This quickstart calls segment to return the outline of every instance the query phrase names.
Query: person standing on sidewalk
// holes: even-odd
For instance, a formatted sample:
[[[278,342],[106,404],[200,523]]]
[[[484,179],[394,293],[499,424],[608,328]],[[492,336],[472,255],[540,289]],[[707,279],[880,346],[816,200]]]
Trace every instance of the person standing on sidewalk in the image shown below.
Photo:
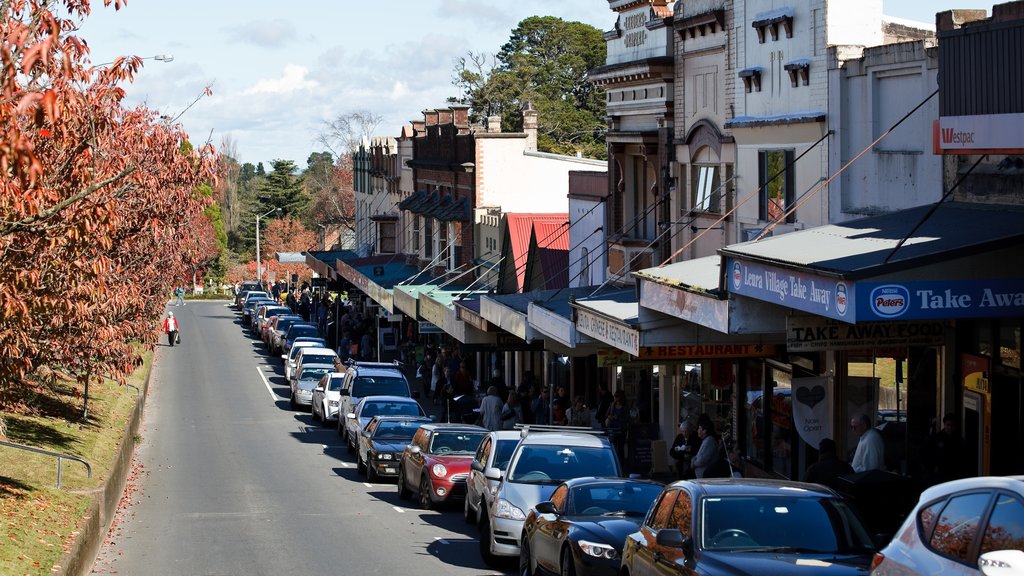
[[[165,319],[163,323],[163,329],[168,338],[168,344],[172,347],[175,345],[179,330],[177,321],[174,317],[172,312],[168,311]]]

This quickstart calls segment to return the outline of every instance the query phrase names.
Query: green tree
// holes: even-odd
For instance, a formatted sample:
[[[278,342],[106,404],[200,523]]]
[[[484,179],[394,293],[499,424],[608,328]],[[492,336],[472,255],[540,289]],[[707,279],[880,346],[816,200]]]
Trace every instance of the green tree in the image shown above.
[[[303,177],[297,174],[298,169],[295,163],[290,160],[275,159],[271,162],[272,170],[265,178],[259,181],[255,191],[256,207],[260,214],[274,208],[279,208],[283,211],[283,215],[296,215],[300,214],[308,201],[308,197],[305,193],[303,186]]]
[[[453,83],[464,92],[459,100],[471,106],[474,120],[478,122],[491,115],[501,115],[503,130],[517,131],[522,129],[522,110],[528,101],[539,113],[538,148],[543,151],[567,154],[581,153],[589,157],[604,158],[606,154],[604,135],[605,104],[604,91],[587,80],[587,71],[605,63],[606,47],[601,31],[584,23],[566,21],[550,16],[534,16],[523,20],[511,33],[509,40],[491,60],[484,54],[470,53],[455,65]]]

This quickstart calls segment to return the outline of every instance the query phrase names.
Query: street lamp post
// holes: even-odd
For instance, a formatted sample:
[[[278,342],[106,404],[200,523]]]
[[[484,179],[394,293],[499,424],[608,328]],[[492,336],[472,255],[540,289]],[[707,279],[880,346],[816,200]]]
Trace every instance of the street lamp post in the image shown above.
[[[272,213],[281,213],[281,208],[274,208],[261,215],[256,216],[256,248],[257,270],[257,280],[260,284],[262,286],[263,279],[262,272],[263,274],[260,247],[260,219],[267,216]]]

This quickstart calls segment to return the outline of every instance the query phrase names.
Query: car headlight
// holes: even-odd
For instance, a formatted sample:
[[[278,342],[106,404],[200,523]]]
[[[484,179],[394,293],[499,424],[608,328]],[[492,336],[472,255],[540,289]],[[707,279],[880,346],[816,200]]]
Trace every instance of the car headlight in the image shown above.
[[[337,408],[339,405],[339,401],[329,400],[327,405],[331,408]]]
[[[522,510],[504,499],[498,499],[496,504],[495,517],[516,520],[525,520],[526,517]]]
[[[381,454],[377,454],[377,458],[381,460],[392,460],[394,456],[390,453],[379,453]]]
[[[618,553],[611,545],[580,540],[578,544],[583,553],[593,557],[614,560],[618,558]]]
[[[447,471],[446,467],[442,464],[434,464],[431,469],[432,474],[436,477],[443,478],[447,476]]]

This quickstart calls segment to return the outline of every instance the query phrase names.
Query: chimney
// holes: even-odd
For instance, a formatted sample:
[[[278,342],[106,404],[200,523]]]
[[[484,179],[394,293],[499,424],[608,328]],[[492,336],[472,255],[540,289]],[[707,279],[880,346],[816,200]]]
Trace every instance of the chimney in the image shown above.
[[[454,119],[453,121],[457,128],[469,128],[469,116],[468,112],[469,106],[463,105],[452,105],[451,109],[454,115]]]
[[[987,19],[987,11],[983,9],[961,9],[959,10],[949,10],[942,12],[936,13],[936,30],[941,32],[960,28],[971,22]]]
[[[448,124],[452,124],[453,114],[451,108],[440,108],[436,110],[438,114],[438,124],[444,125]]]
[[[423,112],[425,125],[428,127],[430,126],[434,126],[438,124],[438,114],[437,110],[424,110]]]
[[[501,133],[501,116],[495,115],[487,117],[487,133]]]
[[[412,137],[420,136],[425,134],[425,122],[422,120],[411,120],[410,123],[413,132]]]
[[[525,151],[537,151],[538,119],[538,113],[530,102],[524,102],[523,117],[523,130],[527,136]]]

